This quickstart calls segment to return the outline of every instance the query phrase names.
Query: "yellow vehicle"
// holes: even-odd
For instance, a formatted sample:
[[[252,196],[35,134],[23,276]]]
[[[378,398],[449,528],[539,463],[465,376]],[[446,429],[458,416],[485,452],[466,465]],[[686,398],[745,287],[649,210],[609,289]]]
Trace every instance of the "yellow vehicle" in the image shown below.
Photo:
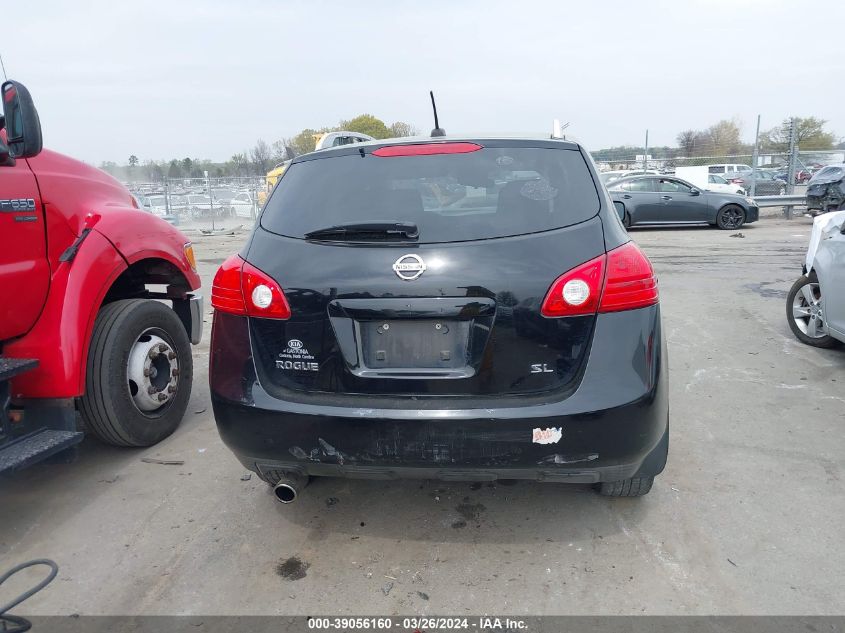
[[[269,194],[274,188],[276,183],[291,162],[290,160],[287,160],[274,166],[265,176],[265,189],[258,192],[258,201],[259,207],[263,206]]]
[[[336,146],[375,140],[373,137],[362,133],[347,131],[336,131],[317,134],[313,135],[315,142],[315,151]],[[274,166],[265,176],[265,190],[258,193],[258,200],[259,206],[263,206],[267,198],[279,179],[290,164],[291,160],[287,160]],[[288,156],[292,155],[289,151]]]

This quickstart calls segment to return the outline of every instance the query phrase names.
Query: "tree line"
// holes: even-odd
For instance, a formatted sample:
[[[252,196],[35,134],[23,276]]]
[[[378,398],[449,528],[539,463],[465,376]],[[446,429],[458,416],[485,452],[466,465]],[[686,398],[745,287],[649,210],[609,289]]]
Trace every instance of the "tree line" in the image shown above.
[[[104,162],[99,166],[121,180],[134,181],[160,182],[166,179],[201,178],[207,170],[210,177],[237,177],[262,176],[292,153],[297,155],[313,151],[318,137],[327,132],[346,130],[367,134],[378,139],[384,138],[414,136],[419,133],[413,125],[399,121],[389,124],[370,114],[362,114],[347,120],[342,120],[334,127],[307,128],[292,137],[279,139],[271,143],[259,138],[252,148],[232,156],[228,161],[220,162],[188,157],[161,161],[149,160],[141,162],[136,155],[131,155],[126,163]],[[699,130],[689,129],[681,131],[676,137],[677,147],[661,146],[648,148],[648,153],[656,159],[662,159],[752,155],[753,144],[742,141],[742,128],[737,120],[722,120],[707,128]],[[845,149],[845,143],[832,132],[826,129],[827,120],[811,117],[795,119],[796,141],[801,151]],[[759,144],[761,153],[786,153],[789,148],[790,118],[778,125],[760,133]],[[645,151],[644,146],[618,146],[593,152],[593,157],[599,161],[629,160]]]
[[[101,163],[99,167],[122,181],[160,182],[165,179],[202,178],[207,170],[209,178],[263,176],[275,165],[287,159],[290,153],[297,155],[314,151],[317,140],[322,133],[344,130],[367,134],[377,139],[418,135],[418,130],[409,123],[398,121],[389,125],[372,114],[362,114],[347,120],[341,120],[335,127],[307,128],[292,137],[279,139],[271,143],[259,138],[252,148],[233,155],[228,161],[219,162],[189,157],[158,161],[154,160],[141,161],[135,154],[131,155],[123,165],[109,160]]]
[[[686,129],[677,134],[675,147],[663,146],[649,147],[648,152],[654,159],[665,160],[680,158],[735,156],[751,156],[754,149],[753,143],[743,141],[741,125],[735,120],[722,120],[705,129]],[[816,117],[796,117],[795,122],[795,133],[796,143],[801,151],[845,149],[845,143],[832,132],[826,129],[827,121]],[[781,154],[788,153],[791,119],[786,119],[778,125],[766,130],[761,131],[759,138],[759,152]],[[633,159],[637,155],[645,153],[645,146],[619,146],[593,152],[593,156],[596,160],[609,162]]]

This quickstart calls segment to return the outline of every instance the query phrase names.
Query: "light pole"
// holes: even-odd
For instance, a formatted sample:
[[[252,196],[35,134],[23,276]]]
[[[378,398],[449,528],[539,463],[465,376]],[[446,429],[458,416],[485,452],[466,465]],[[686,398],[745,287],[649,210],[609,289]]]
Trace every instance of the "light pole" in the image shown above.
[[[212,192],[211,191],[209,181],[208,171],[204,169],[204,176],[206,185],[206,189],[208,194],[209,200],[209,205],[212,223],[212,231],[215,231],[215,226],[214,213]]]
[[[759,156],[759,134],[761,117],[758,114],[756,127],[755,140],[752,158],[752,171],[750,192],[750,196],[753,198],[756,192],[756,185]]]

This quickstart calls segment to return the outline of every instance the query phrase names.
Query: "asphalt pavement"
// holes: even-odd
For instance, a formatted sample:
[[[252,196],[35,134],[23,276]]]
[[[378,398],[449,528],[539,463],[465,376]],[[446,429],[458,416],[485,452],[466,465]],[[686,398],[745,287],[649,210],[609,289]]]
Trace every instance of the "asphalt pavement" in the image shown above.
[[[843,464],[845,445],[845,350],[816,350],[794,340],[785,320],[785,295],[799,273],[812,221],[769,217],[734,234],[707,228],[631,230],[658,270],[670,366],[671,436],[669,464],[647,498],[610,499],[597,496],[589,487],[519,482],[513,485],[401,481],[315,480],[294,504],[282,506],[258,478],[250,477],[220,441],[211,414],[207,384],[209,312],[204,340],[195,350],[195,385],[186,417],[178,432],[154,448],[140,450],[116,449],[86,438],[76,464],[38,466],[0,481],[0,571],[26,559],[48,557],[60,563],[59,578],[18,612],[36,614],[757,614],[839,614],[845,612],[845,576]],[[245,241],[245,232],[233,236],[193,237],[206,292],[216,267]],[[0,590],[0,603],[38,576],[34,573],[13,579]],[[144,463],[142,457],[183,461],[182,466]]]

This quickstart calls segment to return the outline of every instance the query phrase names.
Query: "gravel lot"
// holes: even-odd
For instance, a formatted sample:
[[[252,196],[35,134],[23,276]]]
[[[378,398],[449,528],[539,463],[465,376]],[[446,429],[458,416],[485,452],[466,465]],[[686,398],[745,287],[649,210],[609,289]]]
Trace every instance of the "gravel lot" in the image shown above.
[[[75,464],[37,466],[0,483],[0,570],[29,558],[52,557],[62,567],[57,581],[25,605],[32,614],[373,614],[377,613],[482,614],[835,614],[845,612],[845,577],[843,463],[845,452],[845,351],[807,348],[794,340],[785,320],[784,295],[799,273],[812,221],[769,218],[742,229],[743,239],[706,228],[632,230],[659,272],[665,325],[669,340],[672,441],[668,466],[649,496],[639,500],[600,498],[587,487],[524,483],[488,486],[453,483],[315,480],[294,505],[281,506],[258,478],[243,480],[244,470],[221,443],[212,418],[207,389],[208,319],[205,340],[195,351],[196,379],[187,417],[175,435],[150,450],[118,450],[87,439]],[[233,237],[194,238],[207,295],[215,267],[246,238],[243,233]],[[184,460],[182,467],[141,463],[140,457]],[[25,574],[4,587],[4,596],[29,583]]]

